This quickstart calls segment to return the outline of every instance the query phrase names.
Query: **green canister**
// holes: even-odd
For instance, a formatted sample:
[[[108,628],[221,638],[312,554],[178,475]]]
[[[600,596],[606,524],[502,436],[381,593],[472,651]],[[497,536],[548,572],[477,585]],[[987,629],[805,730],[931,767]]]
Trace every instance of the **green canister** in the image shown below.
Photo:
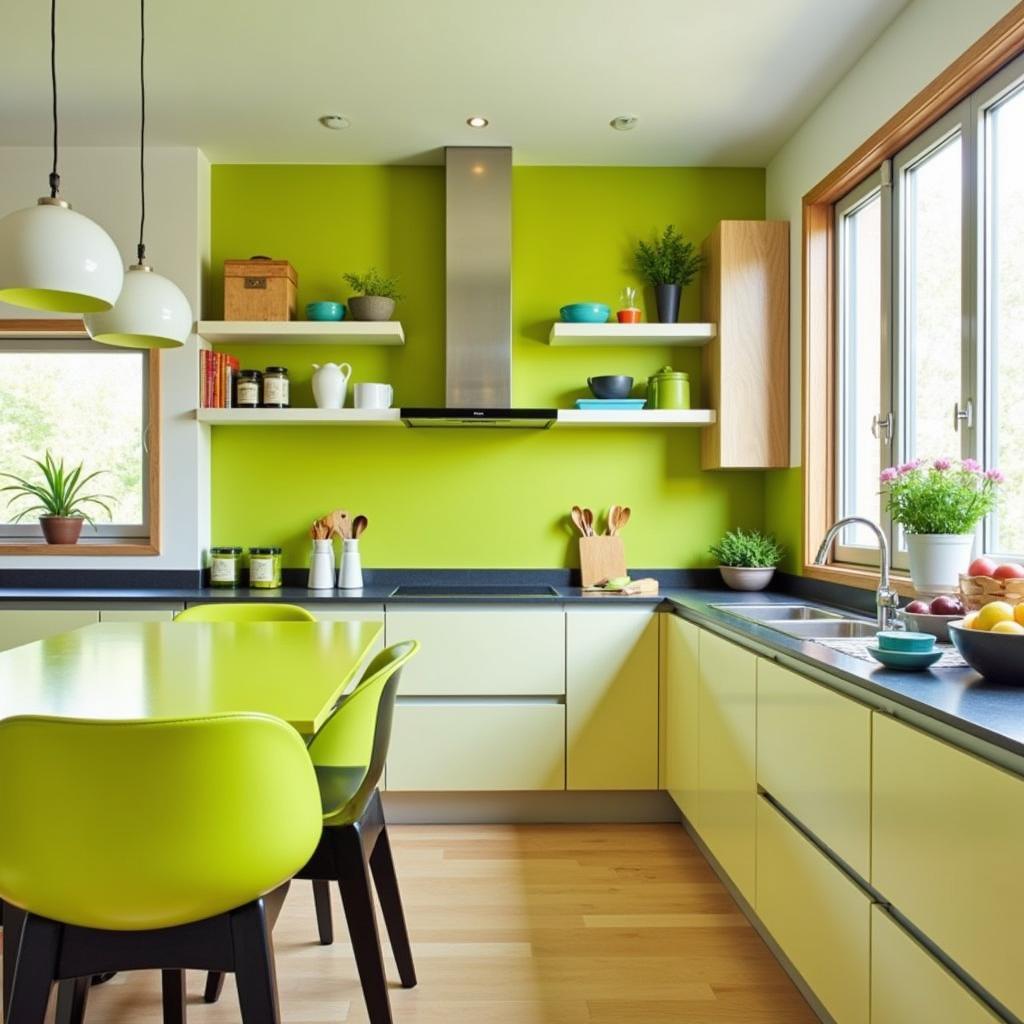
[[[249,584],[251,588],[262,589],[273,589],[280,588],[282,584],[282,547],[254,547],[249,549],[250,560],[249,575]]]
[[[690,383],[688,374],[681,371],[674,371],[670,366],[666,366],[648,379],[648,394],[647,407],[651,409],[676,410],[690,409]]]
[[[240,579],[240,567],[242,551],[242,547],[211,547],[210,552],[210,572],[209,581],[211,587],[237,587]]]

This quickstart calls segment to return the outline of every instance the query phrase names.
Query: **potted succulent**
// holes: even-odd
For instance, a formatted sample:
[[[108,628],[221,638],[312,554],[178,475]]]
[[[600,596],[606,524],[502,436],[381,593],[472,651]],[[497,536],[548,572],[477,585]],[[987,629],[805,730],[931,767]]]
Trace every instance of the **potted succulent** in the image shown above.
[[[639,274],[655,289],[659,323],[675,323],[678,319],[681,290],[690,283],[703,264],[703,258],[692,242],[687,241],[670,223],[651,245],[642,240],[637,243],[634,255],[634,265]]]
[[[960,574],[970,563],[976,525],[997,506],[999,486],[1005,478],[998,469],[985,470],[973,459],[938,458],[933,461],[919,459],[882,470],[880,480],[890,516],[906,532],[911,576],[918,593],[926,594],[946,593],[957,588]]]
[[[727,532],[720,541],[710,547],[710,552],[717,562],[723,580],[731,589],[747,591],[762,590],[769,584],[784,553],[783,549],[773,537],[756,530],[747,531],[737,529]]]
[[[28,498],[36,503],[17,511],[13,521],[18,522],[30,515],[37,514],[47,544],[74,544],[78,541],[84,520],[96,526],[87,509],[88,506],[99,506],[111,517],[111,510],[106,501],[114,500],[111,495],[82,493],[85,485],[102,473],[98,471],[82,476],[83,464],[67,469],[62,457],[58,462],[48,450],[42,461],[28,457],[41,471],[44,480],[40,483],[35,483],[13,474],[3,472],[0,476],[15,482],[0,489],[0,492],[14,492],[8,503],[21,498]]]
[[[364,275],[349,273],[343,275],[344,280],[351,286],[355,293],[349,300],[349,308],[354,319],[358,321],[388,321],[393,314],[396,301],[402,297],[397,290],[398,279],[381,274],[373,267]]]

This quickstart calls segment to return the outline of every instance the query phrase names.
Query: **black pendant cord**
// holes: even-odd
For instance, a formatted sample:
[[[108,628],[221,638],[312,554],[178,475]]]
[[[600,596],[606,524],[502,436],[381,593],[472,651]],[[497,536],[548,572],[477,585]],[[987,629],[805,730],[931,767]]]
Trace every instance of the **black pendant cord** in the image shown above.
[[[139,264],[144,264],[145,258],[144,232],[146,211],[145,186],[145,138],[146,116],[145,71],[145,0],[140,0],[140,90],[141,106],[140,129],[140,188],[141,208],[139,238],[137,251]]]
[[[53,155],[52,168],[49,176],[50,198],[56,198],[60,189],[60,177],[58,173],[58,112],[57,89],[56,54],[56,20],[57,4],[56,0],[51,0],[50,38],[51,50],[51,75],[53,139],[52,143]]]

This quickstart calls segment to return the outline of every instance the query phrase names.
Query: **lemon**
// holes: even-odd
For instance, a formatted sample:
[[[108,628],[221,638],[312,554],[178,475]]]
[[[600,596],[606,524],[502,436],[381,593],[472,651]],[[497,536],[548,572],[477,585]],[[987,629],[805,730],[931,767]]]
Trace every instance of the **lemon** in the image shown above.
[[[964,616],[962,623],[963,628],[968,629],[974,629],[978,628],[976,624],[978,613],[977,611],[973,611]]]
[[[1024,626],[1024,603],[1020,603],[1014,608],[1016,622]]]
[[[1024,626],[1017,621],[1005,620],[997,623],[991,629],[991,633],[1024,635]]]
[[[1006,602],[996,601],[985,605],[978,613],[974,628],[987,631],[991,630],[997,623],[1014,621],[1014,608]]]

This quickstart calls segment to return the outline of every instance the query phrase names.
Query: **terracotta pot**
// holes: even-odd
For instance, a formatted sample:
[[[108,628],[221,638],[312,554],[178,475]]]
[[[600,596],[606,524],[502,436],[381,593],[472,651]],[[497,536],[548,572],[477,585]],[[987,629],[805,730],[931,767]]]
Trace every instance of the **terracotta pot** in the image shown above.
[[[84,521],[83,517],[42,516],[39,521],[47,544],[74,544],[78,542]]]
[[[390,320],[395,308],[395,299],[379,296],[354,296],[349,299],[349,309],[354,320],[361,321],[381,322]]]
[[[773,567],[764,568],[719,566],[719,571],[724,581],[731,589],[743,591],[759,591],[768,586],[775,572]]]

